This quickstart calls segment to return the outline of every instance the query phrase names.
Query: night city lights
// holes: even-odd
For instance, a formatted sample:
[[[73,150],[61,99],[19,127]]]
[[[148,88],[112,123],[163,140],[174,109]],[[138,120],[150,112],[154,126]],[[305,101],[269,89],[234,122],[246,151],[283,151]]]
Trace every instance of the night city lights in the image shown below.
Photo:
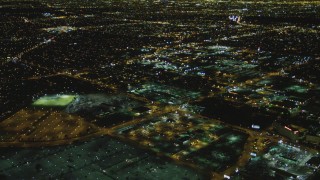
[[[0,0],[0,179],[98,179],[173,180],[188,179],[192,180],[213,179],[255,180],[270,179],[285,180],[289,179],[306,180],[320,179],[320,0],[122,0]]]

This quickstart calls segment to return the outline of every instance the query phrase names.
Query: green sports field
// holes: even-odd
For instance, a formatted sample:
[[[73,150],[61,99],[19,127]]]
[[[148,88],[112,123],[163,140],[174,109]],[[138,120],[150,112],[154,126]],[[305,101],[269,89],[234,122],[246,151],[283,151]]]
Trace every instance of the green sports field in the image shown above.
[[[55,107],[61,107],[66,106],[72,102],[76,97],[76,95],[51,95],[49,96],[44,96],[35,101],[32,105],[35,106]]]

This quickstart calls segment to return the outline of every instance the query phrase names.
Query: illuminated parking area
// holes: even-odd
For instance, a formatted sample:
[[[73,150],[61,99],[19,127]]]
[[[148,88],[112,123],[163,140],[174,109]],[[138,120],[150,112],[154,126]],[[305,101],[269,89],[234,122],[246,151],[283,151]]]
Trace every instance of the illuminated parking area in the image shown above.
[[[264,155],[263,156],[268,163],[269,168],[273,169],[276,173],[287,172],[285,173],[289,176],[295,177],[298,179],[306,179],[311,175],[313,174],[313,168],[307,165],[308,160],[312,159],[311,158],[316,156],[316,154],[312,153],[309,151],[305,149],[303,149],[297,146],[288,145],[288,144],[279,143],[277,146],[274,146],[270,148],[269,152]]]
[[[164,104],[175,104],[175,105],[179,104],[183,104],[191,100],[193,100],[199,98],[201,94],[198,92],[181,89],[176,87],[170,86],[154,83],[147,83],[140,86],[131,88],[128,92],[138,95],[143,96],[149,99],[157,101]]]
[[[117,129],[115,135],[126,140],[133,141],[145,148],[149,149],[155,152],[166,156],[183,163],[188,164],[192,167],[195,166],[200,169],[209,169],[216,172],[221,172],[227,169],[235,163],[241,154],[245,143],[248,137],[248,134],[235,130],[222,124],[215,120],[189,114],[177,111],[178,112],[171,112],[152,117],[143,122],[134,125],[124,126]]]
[[[35,101],[32,105],[35,106],[54,107],[62,107],[66,106],[72,102],[78,96],[74,95],[47,95],[45,96],[44,96]]]
[[[308,90],[308,88],[298,85],[293,85],[287,88],[286,89],[294,92],[301,93],[306,93]]]

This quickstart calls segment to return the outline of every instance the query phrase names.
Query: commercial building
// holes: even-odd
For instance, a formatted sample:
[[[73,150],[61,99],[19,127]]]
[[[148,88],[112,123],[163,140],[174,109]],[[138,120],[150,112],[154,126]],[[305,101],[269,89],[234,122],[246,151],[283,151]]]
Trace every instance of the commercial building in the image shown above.
[[[279,134],[288,138],[292,141],[296,141],[294,142],[301,140],[305,137],[306,131],[306,129],[295,125],[284,125],[280,123],[276,122],[274,122],[273,125],[274,130],[279,133]]]

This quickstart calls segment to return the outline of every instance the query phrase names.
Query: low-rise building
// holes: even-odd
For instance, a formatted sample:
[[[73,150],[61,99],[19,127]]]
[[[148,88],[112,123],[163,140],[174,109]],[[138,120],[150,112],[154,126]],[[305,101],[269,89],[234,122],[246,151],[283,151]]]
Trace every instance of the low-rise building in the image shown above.
[[[320,145],[320,136],[316,135],[309,135],[309,134],[305,136],[305,138],[306,142],[317,145]]]
[[[276,122],[274,123],[273,124],[274,130],[279,133],[279,134],[288,138],[293,141],[297,141],[302,140],[305,136],[307,130],[305,128],[295,125],[292,124],[288,125],[284,125],[277,122]]]

